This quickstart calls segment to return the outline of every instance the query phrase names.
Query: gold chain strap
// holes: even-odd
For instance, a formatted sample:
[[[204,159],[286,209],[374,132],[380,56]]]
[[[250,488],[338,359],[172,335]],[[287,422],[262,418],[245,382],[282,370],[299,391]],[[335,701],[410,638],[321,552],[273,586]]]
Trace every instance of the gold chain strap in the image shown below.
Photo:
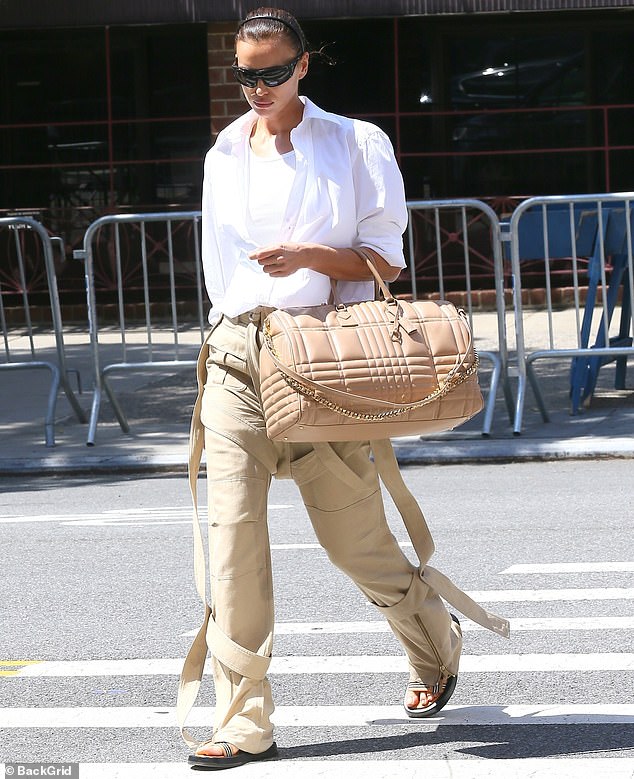
[[[461,384],[468,378],[478,372],[479,358],[477,353],[474,349],[474,361],[465,372],[458,375],[450,376],[444,384],[438,387],[431,393],[421,400],[417,402],[386,411],[375,413],[365,413],[351,410],[337,404],[318,394],[317,390],[306,386],[296,379],[283,371],[278,365],[278,369],[288,386],[305,396],[310,398],[327,409],[349,418],[365,421],[380,421],[391,418],[422,407],[445,396],[450,391]],[[266,346],[279,363],[280,359],[274,348],[272,337],[269,327],[266,325],[263,332]]]

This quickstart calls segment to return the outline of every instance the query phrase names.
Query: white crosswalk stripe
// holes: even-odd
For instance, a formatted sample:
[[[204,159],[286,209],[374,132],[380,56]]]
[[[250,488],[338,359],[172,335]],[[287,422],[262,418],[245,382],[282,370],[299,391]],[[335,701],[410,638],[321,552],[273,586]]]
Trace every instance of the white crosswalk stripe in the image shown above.
[[[510,618],[511,633],[533,631],[563,631],[634,630],[634,617],[555,617],[553,618]],[[389,624],[385,621],[332,622],[313,623],[309,622],[280,622],[275,625],[275,635],[311,635],[385,633],[391,633]],[[462,632],[485,631],[483,627],[469,620],[463,619],[461,623]],[[198,630],[192,630],[182,634],[183,637],[194,637]]]
[[[634,562],[630,561],[612,561],[610,562],[583,562],[561,563],[517,564],[509,567],[502,572],[504,574],[538,574],[542,573],[551,574],[585,573],[606,572],[634,572]]]
[[[107,526],[111,527],[122,526],[128,527],[157,525],[192,524],[192,509],[187,507],[162,507],[156,508],[115,509],[99,512],[86,512],[75,514],[18,515],[14,514],[0,515],[0,524],[58,523],[64,525],[72,525],[92,527]],[[290,504],[271,504],[268,508],[271,513],[292,508]],[[202,506],[198,516],[205,521],[206,511]]]
[[[580,601],[617,600],[629,600],[634,599],[634,588],[575,588],[571,589],[522,590],[470,591],[469,595],[475,600],[482,603],[536,602],[555,601]]]

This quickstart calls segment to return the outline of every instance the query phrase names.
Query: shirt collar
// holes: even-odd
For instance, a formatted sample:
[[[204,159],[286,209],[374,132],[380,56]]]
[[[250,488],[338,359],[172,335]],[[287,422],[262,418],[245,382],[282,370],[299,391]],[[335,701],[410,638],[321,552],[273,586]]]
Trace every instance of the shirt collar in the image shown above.
[[[231,150],[237,145],[241,146],[250,132],[253,124],[257,119],[257,115],[252,109],[245,114],[241,116],[220,132],[217,139],[216,146],[218,150]],[[308,98],[300,95],[300,99],[304,104],[304,111],[302,119],[297,127],[292,131],[294,135],[308,129],[309,124],[314,121],[328,121],[340,125],[342,119],[335,114],[324,111]]]
[[[341,117],[335,114],[323,110],[308,98],[300,95],[300,100],[304,103],[305,107],[304,112],[303,119],[297,129],[306,121],[316,120],[329,121],[339,125],[341,124]]]

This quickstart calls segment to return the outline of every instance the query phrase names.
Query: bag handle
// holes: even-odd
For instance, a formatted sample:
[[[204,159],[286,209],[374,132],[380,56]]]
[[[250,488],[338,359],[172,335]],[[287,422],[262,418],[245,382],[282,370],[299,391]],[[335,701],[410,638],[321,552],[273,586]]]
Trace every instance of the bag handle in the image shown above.
[[[369,251],[364,247],[351,248],[351,250],[367,263],[369,269],[373,275],[375,292],[374,297],[375,300],[379,299],[379,291],[382,293],[384,301],[390,303],[396,302],[387,285],[380,275],[373,259]],[[345,304],[340,299],[337,288],[337,280],[331,278],[331,293],[329,302],[333,302],[336,306],[345,308]]]
[[[398,340],[400,337],[399,327],[400,323],[401,308],[397,301],[391,293],[387,285],[376,267],[374,259],[368,249],[364,247],[358,247],[352,249],[359,257],[365,261],[374,278],[374,283],[375,299],[380,300],[378,293],[380,291],[383,296],[383,302],[389,306],[394,306],[394,325],[391,336],[393,340]],[[341,305],[345,308],[345,304]]]
[[[380,290],[383,295],[384,301],[390,303],[395,302],[395,299],[392,295],[386,283],[379,273],[373,258],[368,249],[364,247],[356,247],[351,250],[366,262],[374,278],[375,284],[375,290]]]

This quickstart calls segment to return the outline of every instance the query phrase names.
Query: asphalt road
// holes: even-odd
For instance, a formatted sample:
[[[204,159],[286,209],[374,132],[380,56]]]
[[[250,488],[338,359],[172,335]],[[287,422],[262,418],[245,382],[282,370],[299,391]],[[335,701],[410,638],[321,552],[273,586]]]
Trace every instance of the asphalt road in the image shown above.
[[[410,721],[400,708],[406,677],[399,645],[353,585],[333,567],[317,544],[292,481],[273,484],[270,517],[278,624],[271,678],[277,706],[277,740],[283,760],[239,769],[241,777],[338,776],[388,777],[414,774],[422,766],[434,777],[634,777],[634,539],[631,528],[634,481],[630,460],[468,466],[430,466],[404,469],[406,480],[421,502],[437,543],[433,564],[482,600],[485,607],[512,619],[512,639],[504,640],[465,621],[463,665],[451,705],[435,720]],[[0,535],[3,587],[0,621],[0,759],[8,761],[80,762],[80,776],[185,776],[188,749],[181,741],[172,715],[180,665],[203,612],[193,587],[189,495],[185,477],[112,478],[0,480]],[[192,733],[209,738],[210,712],[201,707],[192,714]],[[412,555],[401,520],[390,505],[390,521],[407,554]],[[213,707],[213,685],[207,676],[197,706]]]

